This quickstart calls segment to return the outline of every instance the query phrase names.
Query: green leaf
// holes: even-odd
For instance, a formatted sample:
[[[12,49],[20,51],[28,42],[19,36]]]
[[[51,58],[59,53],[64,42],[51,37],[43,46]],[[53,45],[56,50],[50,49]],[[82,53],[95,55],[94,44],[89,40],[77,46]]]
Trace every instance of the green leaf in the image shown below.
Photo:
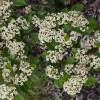
[[[38,57],[30,57],[29,60],[30,64],[33,65],[34,68],[36,64],[37,65],[39,62],[39,61]]]
[[[67,24],[64,24],[63,29],[64,27],[64,32],[67,33],[71,30],[71,25]]]
[[[45,53],[44,51],[41,55],[44,57],[48,54],[46,50]]]
[[[72,54],[76,54],[77,52],[77,48],[72,48]]]
[[[99,58],[100,56],[100,52],[96,52],[96,54]]]
[[[8,48],[4,48],[3,51],[3,53],[2,53],[4,57],[8,57],[11,56],[9,51]]]
[[[94,44],[98,47],[100,47],[100,42],[97,42]]]
[[[68,13],[69,10],[66,8],[65,8],[61,11],[67,13]]]
[[[17,36],[15,37],[17,41],[22,41],[21,35],[17,34],[19,35],[15,35]]]
[[[34,31],[34,27],[30,26],[27,30],[24,31],[25,35],[27,35],[31,34],[32,35],[37,33],[35,32]]]
[[[88,27],[91,29],[94,29],[98,26],[96,20],[95,19],[91,17],[91,18],[88,19],[89,23]]]
[[[7,69],[12,69],[12,67],[11,63],[8,63],[6,66]]]
[[[33,17],[32,13],[29,13],[25,15],[25,16],[27,20],[27,21],[31,22],[32,21],[32,17]]]
[[[65,81],[66,81],[71,77],[67,74],[65,74],[65,75],[60,77],[60,79],[54,81],[54,84],[59,87],[62,87]]]
[[[65,41],[68,41],[70,37],[66,34],[64,37]]]
[[[66,64],[73,64],[75,62],[74,57],[68,57],[66,61]]]
[[[52,39],[52,42],[46,42],[47,47],[51,50],[55,50],[55,46],[57,45],[57,41],[56,43],[55,40]]]
[[[20,94],[18,94],[15,98],[15,100],[25,100],[23,96]]]
[[[88,29],[84,32],[82,33],[85,35],[89,35],[93,33],[94,28],[90,27],[88,27]]]
[[[73,5],[71,9],[71,10],[82,11],[84,10],[84,6],[82,4],[76,3],[78,4]]]
[[[91,86],[95,85],[96,81],[96,77],[92,76],[89,76],[85,84],[85,86]]]
[[[74,28],[73,26],[73,30],[79,33],[83,34],[87,34],[89,32],[87,30],[84,32],[83,33],[81,29],[80,31],[80,27],[76,27]],[[87,31],[87,32],[86,33],[86,31]]]
[[[26,5],[26,1],[24,0],[15,0],[13,2],[15,7],[16,6],[25,6]]]
[[[36,32],[32,32],[31,36],[32,40],[32,42],[36,43],[39,42],[38,35],[38,33]]]

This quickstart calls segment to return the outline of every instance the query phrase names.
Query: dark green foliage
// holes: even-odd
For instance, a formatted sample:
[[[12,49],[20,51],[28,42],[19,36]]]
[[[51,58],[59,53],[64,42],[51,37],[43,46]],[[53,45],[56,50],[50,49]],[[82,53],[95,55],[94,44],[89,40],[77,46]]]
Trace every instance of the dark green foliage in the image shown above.
[[[13,0],[14,6],[23,6],[27,5],[26,1],[24,0]]]
[[[46,44],[48,48],[48,49],[53,50],[55,49],[55,47],[57,44],[53,39],[52,42],[46,43]]]
[[[66,61],[66,64],[74,64],[75,60],[74,61],[74,57],[68,57]]]
[[[31,22],[32,21],[33,13],[31,12],[25,15],[25,16],[27,20],[27,21]]]
[[[22,29],[21,32],[21,36],[17,35],[16,36],[16,40],[18,41],[22,41],[26,43],[25,52],[28,57],[28,59],[30,63],[32,68],[36,68],[35,69],[32,74],[30,78],[29,76],[29,81],[28,81],[22,86],[20,86],[17,88],[19,93],[15,98],[14,100],[49,100],[48,98],[41,96],[43,87],[43,83],[48,80],[48,78],[45,73],[45,69],[47,62],[45,62],[45,55],[47,55],[47,53],[46,51],[41,54],[40,54],[37,56],[32,55],[31,53],[32,49],[36,49],[34,48],[32,48],[35,43],[39,43],[38,36],[38,28],[34,27],[31,22],[32,20],[33,15],[36,14],[40,19],[44,19],[44,18],[47,14],[48,13],[54,12],[55,13],[61,11],[67,13],[69,9],[68,10],[68,6],[64,6],[68,0],[47,0],[49,3],[49,5],[40,5],[36,7],[33,3],[32,5],[33,11],[29,13],[24,15],[24,16],[29,23],[30,21],[30,26],[28,30],[23,31]],[[96,30],[100,28],[95,19],[93,18],[89,18],[89,25],[86,25],[90,28],[83,32],[81,31],[79,27],[75,28],[75,29],[69,24],[63,24],[65,25],[61,27],[63,28],[65,33],[65,37],[64,37],[67,42],[69,40],[69,36],[67,33],[68,33],[72,30],[74,30],[83,34],[84,35],[92,35],[94,30]],[[61,66],[61,65],[66,64],[74,64],[75,62],[74,55],[76,54],[77,50],[80,46],[80,41],[72,43],[74,44],[72,49],[71,51],[71,55],[65,59],[61,62],[56,64],[53,64],[55,68],[62,69]],[[61,76],[60,79],[56,80],[54,80],[54,83],[58,88],[62,88],[64,82],[68,80],[71,76],[67,74],[65,74]],[[13,63],[18,63],[19,61],[14,60],[14,58],[8,54],[8,49],[4,49],[3,51],[3,55],[4,57],[8,57],[12,62],[12,65],[10,64],[7,65],[7,68],[12,68]],[[23,7],[27,5],[26,0],[12,0],[14,4],[14,7]],[[85,84],[85,86],[90,86],[95,85],[96,81],[96,77],[92,76],[89,76]],[[84,11],[85,8],[84,5],[77,3],[71,7],[71,10],[82,11]],[[57,45],[57,44],[53,39],[51,43],[46,43],[47,46],[49,50],[53,50],[55,49],[55,45]],[[100,43],[98,42],[94,44],[98,47],[100,47]],[[8,21],[10,22],[13,17],[10,17]],[[98,52],[95,53],[100,57],[100,53]],[[2,82],[2,81],[1,77],[0,77],[0,85]],[[50,5],[50,7],[48,7],[48,9],[45,7],[49,6]],[[0,70],[0,75],[1,76],[1,72]],[[61,9],[60,7],[61,4]],[[40,59],[42,58],[43,60]]]
[[[79,3],[76,4],[71,7],[71,10],[82,11],[83,11],[85,7],[83,7],[85,6]]]
[[[64,27],[64,32],[66,33],[70,32],[72,28],[70,24],[64,24],[63,29]]]
[[[89,76],[85,84],[85,86],[91,86],[95,85],[96,81],[96,77],[92,76]]]
[[[25,98],[20,94],[16,96],[14,100],[25,100]]]
[[[59,78],[59,79],[54,81],[54,83],[57,87],[61,88],[63,86],[64,82],[68,80],[70,77],[70,75],[66,74],[64,74],[64,75]]]
[[[97,42],[94,44],[98,47],[100,47],[100,42]]]
[[[98,28],[98,25],[95,19],[91,17],[92,18],[87,19],[89,20],[89,25],[88,25],[91,29],[95,29]]]

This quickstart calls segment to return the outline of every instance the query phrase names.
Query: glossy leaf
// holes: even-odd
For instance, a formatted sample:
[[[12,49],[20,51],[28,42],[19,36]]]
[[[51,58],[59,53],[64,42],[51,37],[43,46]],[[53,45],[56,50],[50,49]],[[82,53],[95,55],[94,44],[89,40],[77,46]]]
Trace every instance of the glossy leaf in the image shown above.
[[[89,76],[85,84],[85,86],[91,86],[95,84],[96,82],[96,78],[93,76]]]
[[[76,3],[78,4],[73,5],[71,9],[71,10],[82,11],[84,10],[84,6],[82,4]]]
[[[60,77],[60,79],[54,81],[55,85],[59,87],[62,87],[65,81],[66,81],[71,77],[69,75],[65,74],[65,75]]]
[[[16,6],[25,6],[26,5],[26,1],[24,0],[15,0],[13,2],[15,7]]]

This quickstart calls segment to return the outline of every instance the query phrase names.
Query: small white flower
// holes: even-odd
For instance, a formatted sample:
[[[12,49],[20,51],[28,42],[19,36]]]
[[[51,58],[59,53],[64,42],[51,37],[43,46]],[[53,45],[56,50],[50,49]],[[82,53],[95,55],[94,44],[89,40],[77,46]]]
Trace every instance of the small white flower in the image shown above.
[[[2,71],[2,76],[5,82],[10,82],[12,78],[11,76],[11,72],[10,69],[8,69],[4,68]]]
[[[31,12],[31,7],[32,9],[31,5],[27,5],[29,6],[25,7],[25,13],[27,14]]]
[[[57,62],[62,60],[63,59],[63,55],[61,51],[61,53],[56,51],[52,51],[50,50],[48,51],[47,52],[46,59],[47,61],[51,61],[51,63],[57,63]]]
[[[55,69],[53,66],[49,65],[46,67],[46,72],[47,76],[49,76],[51,78],[55,79],[59,79],[58,73],[58,69]]]
[[[70,74],[74,71],[73,70],[74,65],[72,64],[68,64],[66,65],[65,66],[64,71],[69,74]]]
[[[15,98],[13,97],[17,95],[16,87],[10,86],[5,85],[7,84],[3,84],[1,85],[0,86],[0,98],[2,99],[13,100]]]
[[[69,95],[73,95],[72,96],[77,94],[78,92],[79,94],[85,80],[82,78],[78,76],[72,76],[68,81],[64,82],[63,87],[65,92],[66,91]]]
[[[22,42],[18,42],[15,40],[13,41],[8,41],[6,42],[6,46],[9,50],[12,55],[15,55],[19,52],[23,51],[24,47],[25,44]]]

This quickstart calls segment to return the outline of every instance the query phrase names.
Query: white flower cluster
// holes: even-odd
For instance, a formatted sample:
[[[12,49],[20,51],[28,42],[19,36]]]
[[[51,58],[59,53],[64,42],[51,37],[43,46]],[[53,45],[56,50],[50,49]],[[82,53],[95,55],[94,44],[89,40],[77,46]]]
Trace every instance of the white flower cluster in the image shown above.
[[[19,52],[23,52],[24,54],[24,49],[23,51],[24,47],[24,43],[22,42],[18,42],[15,40],[13,41],[8,41],[6,42],[6,46],[9,50],[12,55],[15,55]]]
[[[32,6],[31,5],[27,5],[29,6],[25,7],[25,13],[27,14],[31,12],[32,10]]]
[[[95,69],[100,68],[100,57],[93,55],[90,56],[90,57],[92,60],[90,64],[91,67]]]
[[[7,21],[7,20],[11,14],[10,6],[14,3],[13,2],[9,2],[3,1],[2,6],[0,6],[0,20],[1,18],[3,22],[3,20]],[[0,21],[0,23],[1,23],[1,22]]]
[[[65,69],[64,69],[66,73],[72,74],[71,73],[75,74],[75,77],[72,76],[69,80],[64,83],[63,87],[66,92],[67,90],[67,93],[71,95],[76,95],[74,94],[79,93],[83,85],[83,83],[85,83],[87,76],[88,73],[91,68],[94,69],[100,68],[100,57],[99,57],[95,55],[87,55],[85,50],[84,49],[82,50],[78,49],[76,54],[75,57],[76,61],[78,60],[77,64],[75,65],[71,64],[67,65],[65,65]],[[90,63],[90,67],[88,67],[89,65]]]
[[[75,58],[78,62],[78,64],[86,66],[89,62],[90,64],[89,56],[85,54],[86,52],[86,50],[84,50],[78,49],[76,54],[75,57]]]
[[[32,19],[33,26],[34,24],[36,28],[37,27],[41,24],[41,21],[35,14]]]
[[[85,83],[87,76],[88,72],[88,68],[86,68],[86,64],[87,65],[89,61],[88,62],[89,58],[87,56],[83,56],[85,52],[86,51],[83,51],[79,49],[78,51],[77,49],[77,52],[75,56],[76,62],[78,60],[77,64],[73,65],[75,64],[69,64],[65,65],[65,69],[64,69],[66,73],[71,74],[69,75],[74,74],[74,76],[72,75],[71,77],[68,81],[64,82],[63,87],[66,92],[67,90],[67,93],[71,95],[76,95],[74,94],[79,93],[83,85],[83,83]]]
[[[81,48],[86,49],[93,49],[91,48],[96,47],[95,45],[96,41],[95,37],[91,36],[93,37],[88,36],[84,36],[82,40],[81,41]]]
[[[17,35],[20,34],[20,30],[22,29],[27,30],[29,26],[29,23],[26,21],[27,20],[21,17],[17,18],[16,20],[14,19],[12,19],[10,23],[9,23],[7,27],[5,26],[4,25],[1,29],[2,31],[0,34],[1,38],[5,40],[10,40],[14,38],[16,34]]]
[[[59,70],[50,65],[49,64],[46,68],[46,72],[47,76],[51,77],[49,78],[59,79],[58,71]]]
[[[28,29],[30,24],[26,21],[26,19],[21,16],[22,17],[18,17],[15,24],[16,24],[18,28],[18,25],[20,29],[21,28],[25,30],[27,30]]]
[[[88,75],[88,70],[85,66],[84,68],[84,65],[80,64],[75,65],[71,64],[66,64],[68,65],[65,65],[64,71],[68,74],[72,75],[71,74],[77,75],[81,77],[86,77],[87,73]]]
[[[62,29],[60,29],[57,31],[54,29],[52,28],[55,28],[58,24],[58,26],[60,25],[64,25],[65,23],[67,24],[71,22],[72,26],[75,27],[82,27],[80,28],[84,27],[88,27],[85,25],[88,25],[89,22],[87,20],[82,14],[79,13],[81,12],[74,11],[70,11],[67,13],[61,13],[63,12],[56,14],[54,14],[54,13],[45,17],[45,18],[40,24],[40,20],[36,17],[37,16],[33,17],[33,24],[37,23],[35,24],[39,25],[40,30],[39,33],[39,39],[41,42],[41,43],[53,41],[51,40],[54,39],[56,40],[57,38],[57,42],[63,41],[64,39],[63,40],[64,36],[63,38],[64,33]],[[39,20],[36,20],[37,19]]]
[[[85,26],[88,24],[89,24],[89,23],[85,17],[81,14],[79,13],[81,12],[71,11],[69,12],[68,13],[68,17],[67,15],[68,21],[72,22],[71,26],[72,25],[74,27],[81,27],[79,28],[83,31],[86,31],[82,29],[89,28]]]
[[[75,57],[75,58],[77,62],[78,60],[77,65],[70,64],[66,65],[65,64],[65,69],[64,69],[66,73],[73,74],[74,72],[75,76],[79,76],[77,77],[81,80],[80,81],[76,80],[74,80],[74,82],[72,77],[68,80],[70,81],[64,82],[64,83],[63,87],[66,92],[67,90],[67,93],[71,95],[76,95],[74,94],[79,93],[83,85],[83,82],[87,81],[86,80],[86,79],[87,75],[90,68],[94,68],[95,69],[100,68],[100,57],[99,57],[95,55],[88,55],[86,54],[86,50],[83,49],[83,50],[78,49],[76,54]],[[90,66],[88,70],[88,67],[85,66],[89,65],[90,63]],[[84,78],[85,80],[83,80]]]
[[[11,22],[7,25],[9,26],[3,26],[2,28],[2,32],[0,34],[1,38],[5,40],[9,40],[14,38],[16,36],[14,35],[20,34],[19,26],[18,28],[16,25],[16,21],[15,20],[11,20]]]
[[[14,84],[19,85],[24,85],[22,84],[28,80],[28,75],[29,77],[32,73],[32,69],[30,69],[30,64],[29,63],[24,61],[20,61],[19,69],[18,70],[22,72],[19,74],[15,74],[14,78],[13,79]],[[15,65],[14,67],[16,68],[18,66]],[[16,71],[18,69],[14,69],[16,73]]]
[[[74,95],[76,95],[76,93],[80,93],[80,91],[83,85],[83,82],[84,84],[86,79],[84,78],[80,78],[80,76],[72,76],[68,81],[64,82],[63,87],[65,91],[69,94],[73,96]]]
[[[11,70],[6,68],[5,67],[2,71],[2,76],[4,80],[4,81],[9,82],[11,82],[12,77],[11,76]]]
[[[58,62],[58,61],[63,59],[63,55],[61,51],[61,53],[56,51],[50,50],[48,51],[47,52],[46,59],[47,61],[51,61],[51,63],[55,63]]]
[[[8,59],[4,57],[0,56],[0,69],[4,68],[6,65],[10,63]]]
[[[12,66],[10,61],[8,60],[7,59],[8,58],[5,58],[6,60],[5,61],[1,61],[0,63],[2,67],[1,66],[2,72],[2,77],[5,82],[10,83],[17,85],[23,85],[25,81],[26,82],[28,79],[28,78],[31,74],[32,73],[32,69],[30,68],[30,64],[27,62],[23,60],[21,60],[19,65],[15,64]],[[1,58],[0,60],[3,60],[4,58]],[[7,68],[9,66],[12,68]]]
[[[21,17],[15,19],[11,19],[11,20],[7,22],[9,23],[5,22],[9,19],[7,19],[11,14],[11,10],[9,9],[12,3],[4,1],[2,6],[0,8],[0,16],[1,18],[5,18],[5,13],[8,12],[9,12],[9,16],[6,16],[6,20],[3,21],[6,23],[2,23],[2,19],[0,19],[1,24],[0,37],[1,41],[0,42],[0,73],[1,71],[3,81],[9,85],[7,87],[6,84],[0,84],[0,98],[2,99],[13,100],[14,96],[18,94],[14,92],[17,92],[16,85],[20,85],[22,86],[28,79],[28,78],[32,73],[33,68],[32,70],[30,63],[27,60],[27,56],[25,54],[25,49],[24,51],[25,45],[25,43],[21,41],[17,41],[16,36],[17,34],[20,38],[21,34],[21,30],[27,30],[29,28],[29,24],[26,20],[25,18]],[[10,58],[8,56],[4,55],[4,48],[8,54],[9,52]],[[13,58],[14,62],[12,60]]]
[[[71,74],[73,71],[74,65],[72,64],[69,64],[65,65],[64,71],[67,73]]]
[[[13,98],[16,94],[17,96],[16,88],[12,86],[8,86],[4,84],[0,85],[0,98],[2,99],[13,100]]]
[[[61,29],[57,28],[59,29],[54,29],[58,26],[64,25],[66,22],[66,24],[71,23],[73,27],[82,27],[80,28],[87,27],[85,26],[89,23],[88,22],[80,12],[74,11],[70,11],[67,13],[61,13],[63,12],[56,14],[54,14],[54,13],[50,15],[46,16],[44,20],[38,20],[40,19],[35,16],[33,18],[33,22],[32,20],[33,24],[36,24],[39,28],[39,33],[38,37],[40,41],[41,44],[45,46],[45,43],[48,43],[53,41],[53,40],[57,43],[58,43],[59,46],[54,45],[56,46],[54,47],[58,47],[57,49],[59,49],[60,46],[61,50],[60,51],[58,50],[58,51],[54,50],[56,51],[51,50],[47,51],[47,55],[48,54],[46,57],[46,59],[52,61],[50,62],[55,63],[59,60],[62,60],[63,58],[63,54],[66,48],[65,47],[69,48],[70,47],[72,46],[72,42],[73,40],[76,41],[81,34],[77,33],[78,32],[73,31],[69,34],[70,36],[69,40],[66,41],[65,38],[67,34],[68,36],[67,32],[66,34],[62,28]]]
[[[91,54],[87,53],[88,52],[94,48],[98,48],[95,44],[96,42],[100,42],[100,35],[99,31],[96,32],[92,35],[86,35],[79,33],[72,29],[77,28],[79,28],[81,32],[86,32],[84,31],[88,30],[88,26],[89,22],[88,21],[80,12],[76,11],[70,11],[67,13],[61,12],[56,14],[54,13],[51,14],[46,16],[43,20],[40,20],[38,17],[34,16],[33,19],[33,25],[34,23],[36,27],[39,27],[39,32],[38,37],[40,41],[40,43],[46,50],[46,61],[50,61],[52,63],[59,63],[59,61],[62,61],[64,57],[64,53],[68,54],[69,55],[67,58],[70,56],[74,57],[75,63],[70,64],[66,64],[64,67],[64,72],[70,75],[71,75],[71,77],[68,81],[64,82],[63,87],[66,92],[71,95],[76,95],[74,94],[79,93],[82,87],[86,80],[88,74],[91,67],[94,68],[94,69],[100,66],[100,57],[99,59],[94,53],[92,57]],[[58,69],[51,65],[48,65],[46,69],[46,74],[51,78],[58,79],[60,76],[60,72]],[[71,32],[68,33],[64,32],[64,30],[62,26],[65,25],[69,24],[69,22],[72,28]],[[79,40],[79,43],[80,47],[75,47],[74,43],[77,43]],[[74,55],[72,52],[73,45],[76,50],[76,52]],[[50,47],[49,48],[50,44],[53,48],[52,50]],[[69,49],[71,49],[71,53],[68,52]],[[49,43],[49,47],[47,44],[47,43]],[[90,67],[88,67],[89,65]],[[99,49],[100,51],[100,48]]]

